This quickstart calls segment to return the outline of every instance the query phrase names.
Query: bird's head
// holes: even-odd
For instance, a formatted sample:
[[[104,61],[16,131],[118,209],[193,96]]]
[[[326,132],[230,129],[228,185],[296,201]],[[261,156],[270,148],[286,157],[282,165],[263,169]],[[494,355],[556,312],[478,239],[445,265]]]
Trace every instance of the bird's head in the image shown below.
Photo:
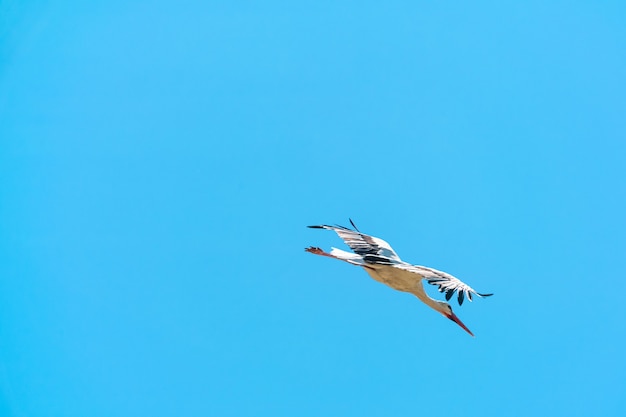
[[[454,313],[451,306],[445,302],[440,301],[436,303],[440,306],[439,307],[438,311],[446,317],[456,323],[472,336],[474,336],[473,334],[464,324]]]

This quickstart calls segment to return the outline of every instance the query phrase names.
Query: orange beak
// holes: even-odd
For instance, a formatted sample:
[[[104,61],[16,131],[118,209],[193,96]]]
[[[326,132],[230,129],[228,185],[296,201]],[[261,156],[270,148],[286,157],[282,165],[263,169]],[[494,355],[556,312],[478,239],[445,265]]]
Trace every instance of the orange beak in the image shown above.
[[[457,316],[452,312],[448,315],[449,314],[444,314],[446,317],[455,322],[473,337],[474,337],[473,333],[469,330]]]

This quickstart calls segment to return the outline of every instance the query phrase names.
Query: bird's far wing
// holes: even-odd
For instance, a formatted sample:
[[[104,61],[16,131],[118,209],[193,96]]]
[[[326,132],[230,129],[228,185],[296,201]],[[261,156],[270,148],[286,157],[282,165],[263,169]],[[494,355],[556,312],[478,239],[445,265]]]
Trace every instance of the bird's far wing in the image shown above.
[[[398,256],[388,243],[381,239],[341,226],[318,225],[316,226],[307,226],[310,228],[317,228],[335,231],[356,254],[363,256],[364,260],[374,263],[389,263],[402,262]]]
[[[394,267],[412,272],[421,275],[426,281],[429,284],[438,286],[439,292],[445,292],[445,297],[448,302],[455,292],[458,294],[458,302],[461,306],[465,297],[472,301],[472,293],[480,297],[487,297],[494,294],[485,294],[479,293],[457,278],[447,273],[431,268],[403,263],[404,264],[394,265]]]

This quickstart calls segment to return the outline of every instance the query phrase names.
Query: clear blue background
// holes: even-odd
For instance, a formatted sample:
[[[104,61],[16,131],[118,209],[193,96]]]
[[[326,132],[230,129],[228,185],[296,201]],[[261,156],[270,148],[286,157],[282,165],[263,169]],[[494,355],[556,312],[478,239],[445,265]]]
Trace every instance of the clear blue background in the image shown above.
[[[429,416],[626,416],[626,307],[626,3],[619,1],[434,2],[414,1],[213,2],[209,1],[0,1],[0,416]],[[387,289],[354,267],[304,253],[306,245],[344,247],[334,233],[304,228],[311,223],[347,223],[351,216],[362,231],[387,239],[404,260],[451,272],[478,290],[496,295],[455,308],[476,339],[408,295]]]

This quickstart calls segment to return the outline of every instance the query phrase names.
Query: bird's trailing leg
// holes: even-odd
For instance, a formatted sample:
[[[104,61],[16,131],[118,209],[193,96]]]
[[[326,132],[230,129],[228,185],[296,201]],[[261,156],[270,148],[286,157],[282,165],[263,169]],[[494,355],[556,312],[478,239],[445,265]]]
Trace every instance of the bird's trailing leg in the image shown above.
[[[311,247],[306,248],[305,251],[316,255],[324,256],[336,259],[339,259],[329,253],[326,252],[320,248],[311,246]]]
[[[311,246],[305,249],[305,251],[313,254],[328,257],[342,261],[354,265],[363,267],[369,269],[373,269],[373,268],[365,264],[362,260],[360,256],[353,254],[348,253],[344,251],[334,248],[330,253],[326,252],[320,248]]]
[[[305,251],[313,254],[328,257],[342,261],[350,263],[350,264],[362,266],[360,263],[355,262],[355,261],[344,256],[336,256],[333,252],[345,253],[336,249],[335,249],[330,253],[326,252],[320,248],[311,246],[307,248],[306,247]],[[346,255],[351,256],[347,252]]]

